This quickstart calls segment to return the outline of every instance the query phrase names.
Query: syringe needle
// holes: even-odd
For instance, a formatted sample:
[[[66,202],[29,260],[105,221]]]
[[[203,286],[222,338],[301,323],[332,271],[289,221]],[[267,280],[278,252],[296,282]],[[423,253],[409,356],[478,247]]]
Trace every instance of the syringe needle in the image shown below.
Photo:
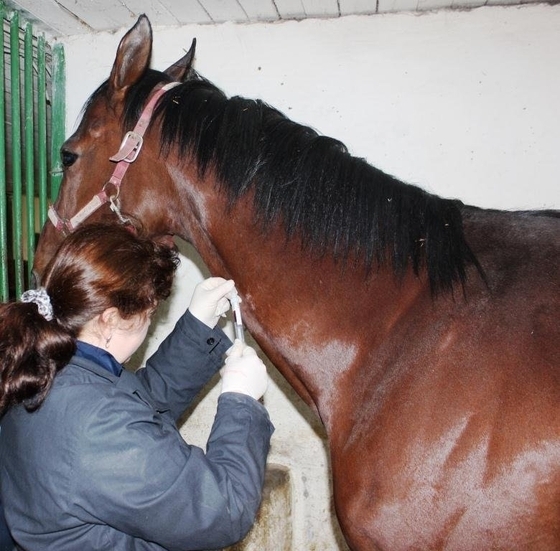
[[[232,307],[234,322],[234,326],[235,338],[239,340],[244,343],[245,342],[243,325],[240,307],[240,298],[235,289],[231,292],[230,301]]]

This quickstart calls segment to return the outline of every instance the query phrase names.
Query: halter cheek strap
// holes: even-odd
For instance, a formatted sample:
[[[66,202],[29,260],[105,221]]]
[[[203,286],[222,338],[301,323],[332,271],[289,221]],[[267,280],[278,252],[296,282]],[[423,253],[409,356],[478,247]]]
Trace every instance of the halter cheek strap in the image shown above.
[[[86,219],[106,203],[110,203],[110,208],[124,225],[130,221],[121,214],[119,197],[122,180],[130,164],[135,161],[143,145],[143,137],[149,125],[156,105],[161,96],[169,90],[181,84],[180,82],[171,82],[158,89],[150,98],[133,130],[126,133],[118,152],[109,159],[117,164],[110,178],[104,185],[101,191],[93,196],[91,200],[70,219],[63,219],[56,211],[53,205],[49,205],[48,214],[49,219],[56,229],[64,234],[71,233]],[[108,193],[108,189],[112,185],[116,191],[112,194]]]

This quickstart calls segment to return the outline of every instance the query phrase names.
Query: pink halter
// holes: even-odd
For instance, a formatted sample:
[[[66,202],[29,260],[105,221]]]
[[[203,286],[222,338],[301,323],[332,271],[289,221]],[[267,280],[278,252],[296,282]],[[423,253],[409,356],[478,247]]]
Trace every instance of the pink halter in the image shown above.
[[[94,195],[91,200],[70,219],[63,219],[56,211],[53,205],[49,205],[48,214],[49,219],[56,229],[64,234],[71,233],[85,220],[106,203],[110,203],[110,208],[117,216],[122,224],[130,222],[121,214],[119,197],[122,180],[130,164],[135,161],[143,145],[143,137],[152,117],[157,102],[164,93],[182,83],[179,82],[171,82],[158,89],[152,96],[146,105],[138,121],[133,130],[127,132],[117,153],[110,157],[110,161],[117,163],[112,175],[108,181],[104,184],[100,192]],[[116,189],[112,195],[106,191],[111,184]]]

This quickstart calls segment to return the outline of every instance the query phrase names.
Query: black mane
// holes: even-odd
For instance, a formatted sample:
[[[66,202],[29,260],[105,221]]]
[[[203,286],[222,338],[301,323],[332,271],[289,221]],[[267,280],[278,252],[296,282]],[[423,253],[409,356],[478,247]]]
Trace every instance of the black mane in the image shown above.
[[[175,146],[186,160],[195,159],[201,176],[213,169],[231,204],[249,190],[254,190],[256,216],[265,229],[273,220],[284,224],[288,238],[297,235],[305,246],[320,255],[331,253],[336,259],[363,258],[368,269],[390,263],[399,277],[410,267],[417,273],[425,266],[432,291],[451,290],[454,283],[464,284],[468,263],[479,265],[464,238],[460,202],[441,198],[398,180],[368,164],[365,160],[351,156],[342,142],[320,135],[312,129],[292,121],[264,102],[237,97],[228,98],[213,84],[194,73],[188,80],[165,95],[153,116],[162,120],[162,151],[165,155]],[[122,130],[132,129],[150,93],[156,84],[169,79],[163,73],[151,70],[127,94]]]

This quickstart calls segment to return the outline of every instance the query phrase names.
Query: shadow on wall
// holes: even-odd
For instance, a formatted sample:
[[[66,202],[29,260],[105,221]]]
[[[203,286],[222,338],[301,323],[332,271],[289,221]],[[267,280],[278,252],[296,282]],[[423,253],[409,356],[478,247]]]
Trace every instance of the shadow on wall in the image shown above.
[[[291,506],[292,500],[292,493],[289,470],[281,465],[269,464],[266,471],[262,503],[254,526],[243,541],[227,548],[227,551],[262,551],[266,550],[283,551],[293,551],[292,510]]]
[[[262,503],[253,527],[245,539],[238,543],[221,551],[301,551],[295,549],[293,534],[293,513],[291,505],[293,501],[292,488],[289,469],[281,465],[269,464],[266,471]],[[316,548],[311,541],[305,551],[342,551],[349,550],[339,530],[337,534],[337,549],[329,550]]]

